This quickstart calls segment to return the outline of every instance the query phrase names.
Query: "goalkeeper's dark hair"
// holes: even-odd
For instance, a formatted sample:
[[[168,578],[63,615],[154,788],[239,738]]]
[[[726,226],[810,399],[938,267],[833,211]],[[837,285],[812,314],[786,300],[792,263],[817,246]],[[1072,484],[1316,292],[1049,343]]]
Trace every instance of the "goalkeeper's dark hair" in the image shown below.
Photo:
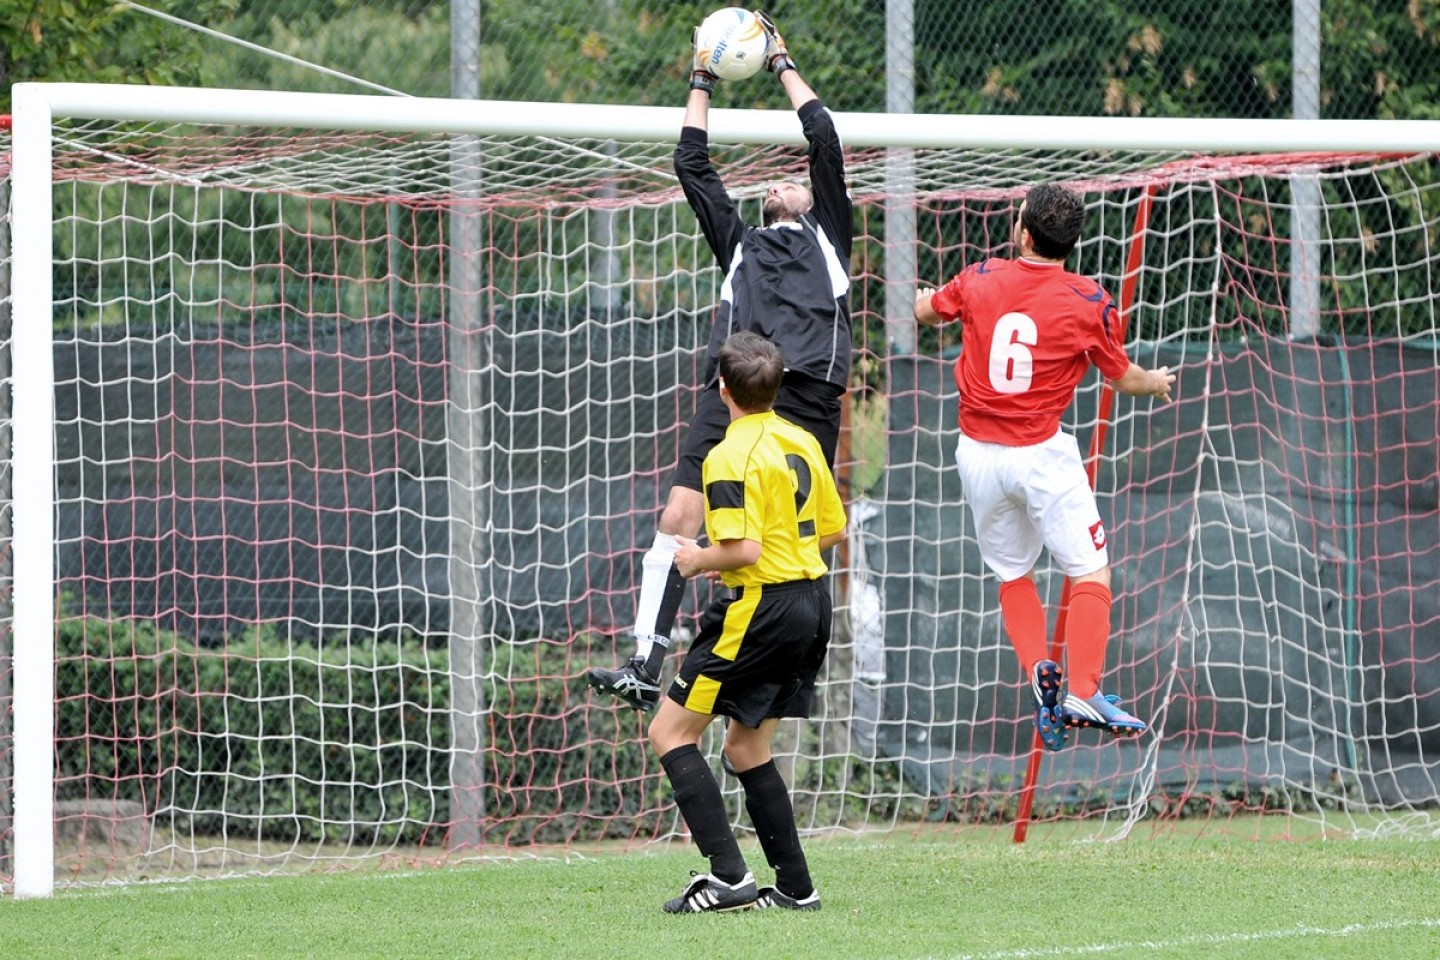
[[[1035,252],[1041,256],[1051,259],[1062,260],[1069,255],[1078,241],[1085,216],[1084,204],[1078,195],[1057,184],[1042,184],[1031,188],[1027,193],[1021,219],[1021,226],[1030,233]]]
[[[734,403],[746,412],[760,412],[771,409],[779,391],[784,372],[784,362],[782,352],[778,346],[755,333],[746,331],[734,334],[725,341],[718,353],[719,373]]]

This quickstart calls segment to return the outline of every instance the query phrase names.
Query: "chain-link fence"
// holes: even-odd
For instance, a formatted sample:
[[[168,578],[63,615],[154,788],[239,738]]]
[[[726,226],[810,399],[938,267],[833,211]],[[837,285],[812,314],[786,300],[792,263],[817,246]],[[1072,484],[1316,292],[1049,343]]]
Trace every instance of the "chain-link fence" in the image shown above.
[[[899,112],[1250,117],[1416,118],[1440,116],[1435,59],[1440,30],[1440,4],[1433,0],[1238,0],[1201,6],[1181,0],[1055,0],[1035,9],[997,0],[959,4],[943,0],[777,0],[768,5],[812,85],[837,110]],[[368,92],[513,100],[669,104],[682,100],[691,27],[718,4],[711,0],[215,0],[122,0],[115,8],[89,1],[65,13],[57,0],[0,0],[15,6],[16,31],[0,69],[0,91],[23,79],[105,80],[327,92]],[[719,102],[728,106],[784,106],[777,87],[759,80],[722,85]]]

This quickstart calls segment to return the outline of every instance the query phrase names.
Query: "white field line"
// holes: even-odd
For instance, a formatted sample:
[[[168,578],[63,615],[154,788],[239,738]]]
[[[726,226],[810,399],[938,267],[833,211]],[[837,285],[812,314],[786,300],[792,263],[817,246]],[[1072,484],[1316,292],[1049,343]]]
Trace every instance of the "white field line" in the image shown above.
[[[917,958],[919,960],[1046,960],[1060,958],[1097,956],[1124,951],[1161,950],[1200,946],[1216,946],[1241,943],[1255,943],[1303,938],[1342,938],[1415,928],[1440,928],[1440,918],[1421,918],[1417,919],[1326,927],[1304,924],[1274,930],[1227,934],[1202,934],[1165,940],[1149,940],[999,951],[995,952],[952,954],[936,957]]]

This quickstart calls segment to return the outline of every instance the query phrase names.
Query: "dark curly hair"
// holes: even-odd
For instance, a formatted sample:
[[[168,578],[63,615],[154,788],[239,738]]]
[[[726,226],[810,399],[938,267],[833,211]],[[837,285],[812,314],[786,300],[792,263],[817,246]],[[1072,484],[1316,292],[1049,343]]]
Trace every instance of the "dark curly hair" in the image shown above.
[[[1031,188],[1026,194],[1021,226],[1030,233],[1035,252],[1046,258],[1061,260],[1068,256],[1078,241],[1085,214],[1083,201],[1072,191],[1055,184],[1042,184]]]

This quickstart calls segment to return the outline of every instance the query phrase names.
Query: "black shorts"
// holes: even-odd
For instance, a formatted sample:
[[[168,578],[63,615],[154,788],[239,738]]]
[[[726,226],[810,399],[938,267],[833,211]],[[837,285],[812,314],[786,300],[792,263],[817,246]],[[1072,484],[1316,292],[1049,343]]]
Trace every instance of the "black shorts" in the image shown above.
[[[832,600],[822,579],[751,587],[732,591],[725,588],[702,616],[699,631],[667,693],[672,700],[698,713],[728,716],[753,729],[767,718],[809,717],[818,673],[826,654],[831,633]]]
[[[829,464],[834,468],[840,429],[842,388],[837,385],[800,374],[786,374],[774,406],[775,412],[785,419],[802,427],[816,437]],[[672,484],[698,491],[702,491],[702,467],[705,456],[724,436],[730,421],[729,412],[719,394],[718,384],[711,384],[702,393],[682,444]]]

